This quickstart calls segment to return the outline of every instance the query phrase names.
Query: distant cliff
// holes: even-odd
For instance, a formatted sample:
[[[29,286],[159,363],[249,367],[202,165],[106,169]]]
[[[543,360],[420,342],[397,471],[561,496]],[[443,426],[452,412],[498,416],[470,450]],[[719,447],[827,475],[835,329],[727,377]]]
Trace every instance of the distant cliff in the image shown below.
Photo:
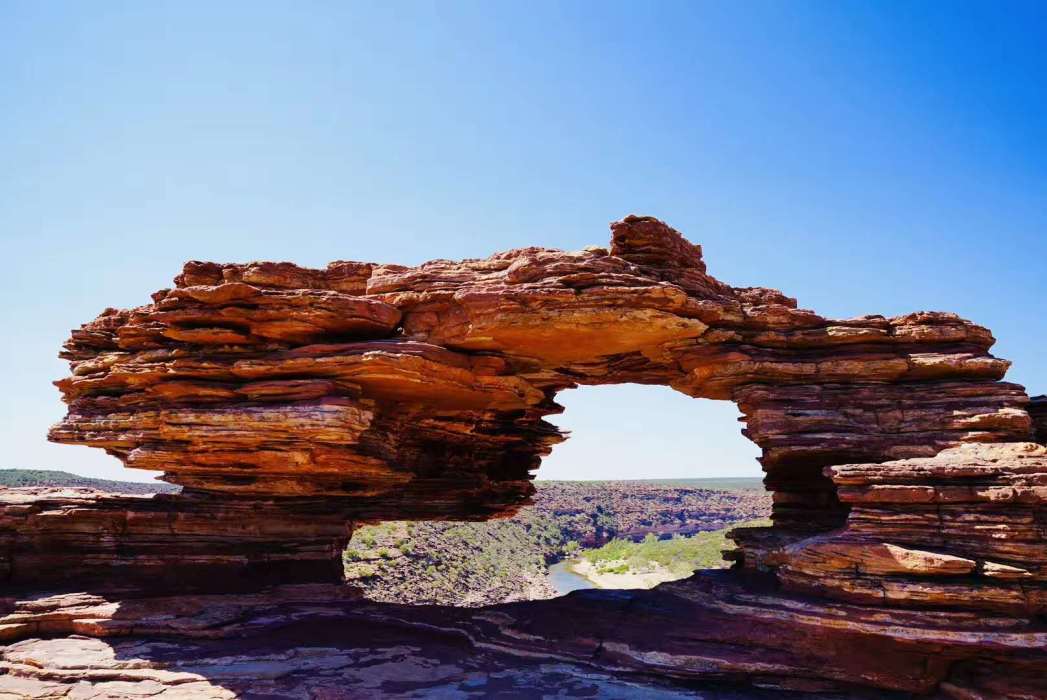
[[[0,469],[0,486],[12,487],[33,486],[55,486],[92,488],[102,491],[131,494],[172,493],[180,491],[180,487],[157,481],[143,483],[90,478],[56,470],[28,469]]]

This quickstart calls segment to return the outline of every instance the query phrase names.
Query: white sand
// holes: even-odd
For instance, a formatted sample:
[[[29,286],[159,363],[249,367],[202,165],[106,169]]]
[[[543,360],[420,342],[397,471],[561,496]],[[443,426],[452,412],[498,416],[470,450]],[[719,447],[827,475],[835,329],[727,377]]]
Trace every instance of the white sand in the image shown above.
[[[612,589],[649,589],[660,583],[687,577],[690,573],[676,574],[655,563],[651,563],[651,569],[644,571],[630,571],[622,574],[612,573],[600,573],[594,565],[584,558],[580,558],[573,561],[570,566],[571,570],[592,582],[597,588]],[[625,563],[624,561],[609,561],[606,565],[611,568]]]

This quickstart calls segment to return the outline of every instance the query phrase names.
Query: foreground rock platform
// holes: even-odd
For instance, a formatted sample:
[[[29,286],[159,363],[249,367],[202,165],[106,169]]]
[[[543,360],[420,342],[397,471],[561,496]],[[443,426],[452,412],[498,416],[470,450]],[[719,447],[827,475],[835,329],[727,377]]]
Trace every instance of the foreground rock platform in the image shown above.
[[[1043,697],[1047,681],[1040,672],[1047,659],[1047,629],[1017,618],[941,612],[886,612],[862,606],[823,603],[808,597],[780,595],[768,579],[711,571],[648,591],[581,591],[556,600],[508,604],[478,609],[400,606],[357,601],[350,590],[339,586],[285,586],[250,595],[216,595],[114,600],[99,595],[71,594],[4,600],[0,631],[9,643],[0,654],[0,697],[214,697],[535,697],[540,696],[756,699],[788,696],[802,698],[902,698],[931,693],[940,698]]]
[[[527,248],[460,262],[437,260],[415,267],[339,261],[319,270],[283,263],[224,264],[192,262],[148,304],[131,310],[110,309],[72,333],[63,353],[72,374],[56,383],[70,409],[49,439],[101,448],[131,468],[158,470],[183,492],[162,497],[117,499],[84,493],[10,493],[0,498],[0,579],[15,598],[37,592],[100,595],[126,613],[157,592],[191,594],[262,590],[269,585],[340,583],[338,554],[357,524],[386,520],[482,520],[507,516],[529,503],[533,471],[564,435],[544,417],[561,411],[556,393],[582,385],[636,383],[665,385],[696,398],[734,401],[743,415],[743,433],[758,445],[773,505],[772,527],[734,531],[733,573],[664,586],[649,594],[593,594],[483,614],[411,609],[407,629],[436,629],[451,619],[472,649],[577,655],[608,671],[819,692],[845,686],[955,697],[1041,697],[1032,680],[1045,674],[1042,628],[1047,610],[1047,402],[1004,380],[1009,363],[989,353],[995,338],[983,327],[944,311],[828,320],[774,289],[732,287],[709,275],[700,248],[656,218],[630,216],[611,225],[611,246],[574,252]],[[350,601],[298,611],[322,630],[321,621],[377,609]],[[286,627],[287,600],[261,601],[268,635]],[[31,647],[24,621],[12,620],[10,636]],[[28,665],[8,667],[10,676],[47,680]],[[50,623],[38,627],[45,638],[76,632]],[[115,629],[111,621],[83,629],[99,637]],[[194,655],[177,640],[170,653]],[[166,634],[138,624],[135,634]],[[193,637],[183,624],[172,637]],[[584,625],[600,633],[583,639]]]

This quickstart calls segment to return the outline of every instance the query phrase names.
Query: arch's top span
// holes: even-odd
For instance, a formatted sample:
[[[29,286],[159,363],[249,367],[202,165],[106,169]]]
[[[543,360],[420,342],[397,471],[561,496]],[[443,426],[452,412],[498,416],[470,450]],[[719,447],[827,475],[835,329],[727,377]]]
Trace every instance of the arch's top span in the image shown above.
[[[902,485],[838,465],[926,459],[966,443],[1026,443],[1033,435],[1024,388],[1001,381],[1009,364],[988,353],[994,339],[988,330],[948,313],[921,312],[893,318],[825,319],[774,289],[732,287],[708,275],[701,249],[655,218],[631,216],[612,224],[611,247],[569,252],[527,247],[480,260],[432,261],[416,267],[345,262],[310,270],[288,263],[221,264],[193,262],[146,307],[108,311],[73,333],[64,351],[73,375],[57,382],[70,411],[50,433],[52,441],[101,447],[131,467],[164,471],[166,480],[186,487],[181,504],[253,499],[273,504],[271,512],[329,512],[354,520],[499,517],[528,502],[531,473],[562,435],[543,417],[558,411],[556,392],[579,384],[642,383],[667,385],[694,397],[734,400],[744,414],[745,434],[761,447],[767,487],[775,492],[774,528],[737,535],[745,566],[778,568],[795,585],[854,598],[881,595],[881,588],[858,585],[839,572],[880,574],[894,554],[911,563],[883,575],[957,574],[921,548],[890,550],[867,562],[862,548],[838,533],[867,542],[870,531],[846,520],[879,497],[883,513],[903,507],[921,514],[910,522],[939,528],[918,542],[947,549],[933,490],[898,503]],[[967,574],[983,571],[986,563],[1017,567],[1033,577],[1030,548],[989,549],[964,558]],[[936,484],[950,473],[937,462],[923,472]],[[1011,450],[1027,471],[1044,457]],[[818,580],[818,571],[832,571],[833,586]]]

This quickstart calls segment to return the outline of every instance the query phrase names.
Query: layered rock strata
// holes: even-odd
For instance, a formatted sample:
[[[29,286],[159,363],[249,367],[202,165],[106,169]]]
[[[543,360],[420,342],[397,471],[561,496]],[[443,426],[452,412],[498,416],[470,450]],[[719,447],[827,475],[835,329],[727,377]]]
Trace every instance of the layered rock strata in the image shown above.
[[[203,590],[218,591],[306,581],[341,582],[340,556],[353,530],[345,515],[319,499],[248,500],[211,498],[204,494],[160,494],[150,497],[111,495],[88,488],[0,488],[0,576],[5,590],[42,588],[147,590],[152,593]]]
[[[1032,419],[1035,438],[1040,444],[1047,444],[1047,394],[1031,398],[1028,409]]]
[[[945,450],[932,458],[919,458],[876,464],[854,464],[829,467],[825,470],[837,487],[841,502],[851,507],[844,528],[791,543],[777,542],[773,529],[738,529],[731,535],[740,542],[753,543],[743,560],[750,567],[775,571],[785,589],[875,606],[933,609],[986,610],[1033,618],[1047,613],[1047,549],[1044,526],[1047,521],[1047,447],[1034,443],[1006,443],[998,444],[969,444]]]
[[[693,684],[699,684],[701,697],[735,700],[772,698],[883,699],[930,695],[945,700],[980,698],[1040,698],[1047,689],[1047,629],[1010,616],[956,611],[888,611],[870,606],[818,602],[777,592],[759,577],[748,579],[729,572],[709,572],[642,591],[580,591],[559,599],[480,608],[416,607],[355,601],[343,586],[284,586],[258,594],[189,596],[114,601],[105,596],[81,594],[0,600],[0,690],[18,697],[275,697],[522,697],[547,696],[678,698],[694,697]]]
[[[534,468],[563,435],[543,417],[561,410],[555,393],[578,385],[632,382],[667,385],[694,397],[734,400],[744,415],[745,434],[760,446],[778,534],[800,537],[842,525],[849,510],[822,469],[833,464],[925,457],[960,443],[1028,440],[1032,425],[1023,388],[1000,381],[1009,364],[987,352],[994,341],[988,330],[945,312],[837,320],[823,318],[773,289],[731,287],[708,275],[701,249],[655,218],[630,216],[612,225],[612,245],[573,253],[531,247],[459,263],[439,259],[413,268],[346,261],[311,270],[288,263],[188,263],[172,289],[158,291],[149,305],[126,311],[111,310],[74,332],[64,351],[73,375],[58,382],[70,412],[50,433],[52,441],[101,447],[134,468],[155,469],[187,492],[261,499],[311,498],[340,499],[354,519],[479,519],[510,514],[529,499]]]
[[[725,577],[693,579],[623,600],[617,628],[602,623],[614,593],[511,609],[509,629],[478,612],[458,633],[478,648],[548,649],[604,658],[615,668],[682,678],[749,678],[784,689],[819,682],[864,684],[906,692],[974,693],[1033,687],[1044,669],[1045,494],[1044,403],[1003,379],[1009,363],[991,355],[991,332],[949,313],[922,312],[891,318],[826,319],[772,289],[732,287],[708,275],[700,248],[657,219],[631,216],[613,224],[611,246],[571,253],[531,247],[464,262],[437,260],[415,267],[346,262],[311,270],[288,263],[217,264],[193,262],[148,306],[109,311],[74,332],[64,349],[73,374],[57,383],[70,410],[49,436],[57,442],[98,446],[133,468],[156,469],[184,492],[145,502],[22,502],[0,519],[8,581],[46,587],[69,581],[48,552],[120,561],[128,581],[148,579],[157,541],[168,541],[171,581],[193,580],[196,566],[212,567],[202,586],[257,588],[277,569],[261,552],[279,551],[283,567],[303,566],[296,580],[330,581],[319,552],[336,553],[347,524],[392,519],[484,519],[507,516],[529,501],[533,471],[563,435],[543,418],[558,411],[557,392],[584,384],[659,383],[697,398],[734,400],[743,415],[744,433],[757,444],[774,502],[773,527],[736,533],[738,568]],[[568,615],[581,615],[602,630],[594,638],[555,628]],[[697,621],[682,636],[661,634],[682,620]],[[111,548],[89,540],[111,523]]]

